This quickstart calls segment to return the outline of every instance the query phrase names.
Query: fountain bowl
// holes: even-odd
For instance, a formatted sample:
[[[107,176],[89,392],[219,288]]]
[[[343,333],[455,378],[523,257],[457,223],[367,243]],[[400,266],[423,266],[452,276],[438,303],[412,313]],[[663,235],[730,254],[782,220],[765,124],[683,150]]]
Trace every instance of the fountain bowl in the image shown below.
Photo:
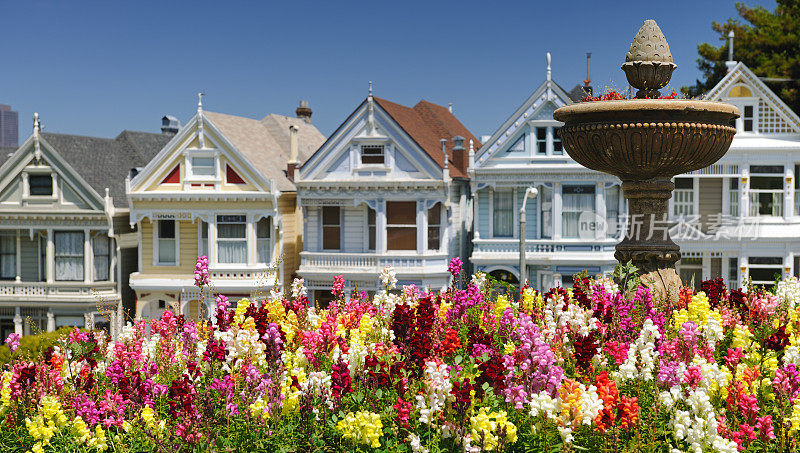
[[[576,103],[560,108],[554,112],[554,118],[564,123],[560,133],[564,148],[575,161],[588,168],[617,176],[623,181],[631,181],[667,178],[706,167],[716,162],[727,152],[736,131],[733,123],[740,113],[736,107],[726,103],[697,100],[669,99],[630,99]]]

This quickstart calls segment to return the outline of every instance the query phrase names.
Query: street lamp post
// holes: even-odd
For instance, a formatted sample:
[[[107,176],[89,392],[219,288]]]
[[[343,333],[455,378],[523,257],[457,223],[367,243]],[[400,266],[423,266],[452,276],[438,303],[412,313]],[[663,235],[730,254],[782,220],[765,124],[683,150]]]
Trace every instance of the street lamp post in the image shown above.
[[[525,195],[520,209],[519,250],[520,255],[519,260],[519,267],[520,271],[519,278],[520,289],[523,287],[526,280],[526,249],[525,245],[526,237],[526,205],[528,197],[535,198],[538,194],[538,190],[534,187],[528,187],[525,192]]]

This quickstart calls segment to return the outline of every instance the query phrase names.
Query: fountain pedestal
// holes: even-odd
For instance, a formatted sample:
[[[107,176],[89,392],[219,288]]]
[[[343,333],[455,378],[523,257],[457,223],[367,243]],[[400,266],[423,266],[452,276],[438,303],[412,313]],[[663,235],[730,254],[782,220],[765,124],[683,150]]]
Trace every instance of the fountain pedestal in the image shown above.
[[[681,284],[674,265],[680,258],[680,247],[669,238],[668,205],[674,187],[673,176],[704,168],[718,161],[727,151],[736,132],[733,122],[739,115],[738,109],[730,104],[700,100],[660,99],[658,90],[667,84],[675,67],[666,40],[655,22],[649,19],[642,25],[633,42],[622,67],[630,84],[639,90],[635,99],[583,102],[559,108],[554,113],[554,118],[564,123],[560,133],[564,148],[575,161],[588,168],[617,176],[623,182],[622,188],[629,205],[628,231],[624,240],[616,246],[615,258],[622,263],[630,261],[640,270],[642,279],[655,293],[676,294]]]

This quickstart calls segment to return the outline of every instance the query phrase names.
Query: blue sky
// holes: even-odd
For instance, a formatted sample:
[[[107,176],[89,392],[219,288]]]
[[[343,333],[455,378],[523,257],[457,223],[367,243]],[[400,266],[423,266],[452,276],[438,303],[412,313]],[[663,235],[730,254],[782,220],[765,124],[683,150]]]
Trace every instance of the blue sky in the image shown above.
[[[592,86],[626,86],[620,66],[632,39],[644,19],[655,18],[665,34],[678,67],[671,82],[674,87],[690,84],[698,77],[696,44],[716,39],[710,24],[736,15],[732,0],[590,2],[577,0],[500,2],[484,1],[311,1],[275,2],[179,1],[94,2],[34,0],[18,1],[0,0],[4,39],[0,51],[0,103],[10,104],[20,112],[20,142],[29,135],[32,113],[38,110],[47,131],[111,137],[124,129],[158,132],[162,114],[175,114],[185,123],[196,109],[196,92],[206,92],[205,105],[208,110],[258,118],[270,113],[293,115],[299,99],[308,99],[314,112],[313,121],[326,136],[334,130],[367,94],[368,80],[374,81],[375,95],[411,106],[422,98],[441,104],[454,103],[454,113],[476,135],[491,134],[545,78],[545,52],[552,52],[553,78],[568,90],[585,77],[585,52],[592,52]],[[745,0],[772,9],[775,0]]]

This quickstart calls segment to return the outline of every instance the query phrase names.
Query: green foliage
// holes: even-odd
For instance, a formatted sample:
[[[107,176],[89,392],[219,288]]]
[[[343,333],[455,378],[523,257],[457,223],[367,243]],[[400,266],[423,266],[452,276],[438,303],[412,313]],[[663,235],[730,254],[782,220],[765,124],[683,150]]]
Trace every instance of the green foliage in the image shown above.
[[[711,43],[703,43],[698,45],[699,58],[697,62],[703,80],[697,80],[695,85],[681,88],[684,93],[691,96],[699,96],[714,87],[727,73],[725,62],[728,58],[727,34],[733,29],[735,35],[734,46],[734,60],[744,62],[757,76],[787,80],[764,82],[795,112],[800,112],[800,0],[777,0],[776,11],[770,11],[761,6],[750,7],[742,3],[735,3],[740,18],[730,18],[724,23],[712,22],[712,28],[719,36],[720,46],[715,46]]]
[[[56,344],[58,339],[68,334],[74,328],[65,326],[53,332],[43,333],[36,335],[28,335],[20,338],[20,347],[15,351],[14,356],[21,357],[35,358],[43,351]],[[8,346],[4,345],[0,349],[0,364],[5,364],[10,362],[11,356],[11,351]]]
[[[624,264],[618,263],[614,269],[613,276],[620,286],[626,293],[635,292],[637,288],[641,283],[638,274],[639,269],[630,261]]]

